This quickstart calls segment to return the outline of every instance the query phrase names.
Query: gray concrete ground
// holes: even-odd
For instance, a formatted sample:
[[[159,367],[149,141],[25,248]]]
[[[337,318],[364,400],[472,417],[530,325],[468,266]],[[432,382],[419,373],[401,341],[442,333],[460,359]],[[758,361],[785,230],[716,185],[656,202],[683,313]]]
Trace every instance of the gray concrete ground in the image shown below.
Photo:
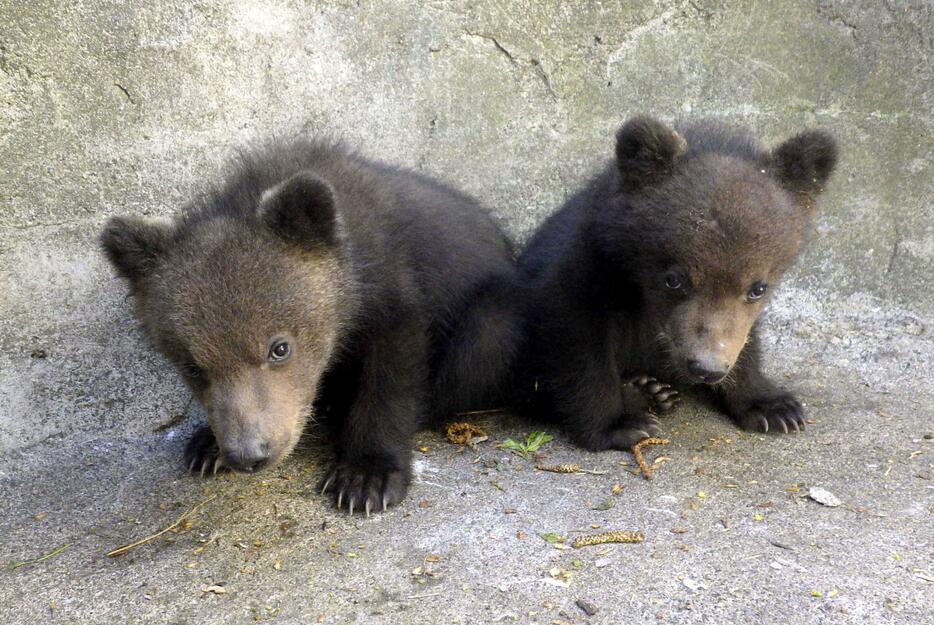
[[[319,2],[261,1],[23,3],[0,0],[0,592],[2,623],[907,623],[934,623],[932,411],[934,210],[932,165],[934,10],[929,2],[501,2]],[[668,120],[707,115],[746,125],[770,143],[808,126],[826,127],[841,140],[842,165],[822,203],[812,242],[772,305],[766,329],[771,369],[806,400],[812,422],[805,434],[783,437],[743,434],[695,401],[666,418],[672,445],[650,452],[665,457],[651,483],[631,474],[628,454],[582,454],[560,435],[543,449],[545,463],[576,462],[606,475],[537,473],[530,462],[493,446],[535,427],[509,420],[487,422],[492,440],[466,451],[427,431],[420,437],[416,481],[404,506],[369,520],[341,517],[312,491],[326,458],[315,444],[266,475],[197,480],[180,473],[180,451],[198,410],[170,370],[142,342],[120,285],[96,250],[95,237],[106,217],[120,213],[167,215],[218,173],[235,145],[275,132],[301,131],[342,137],[366,153],[442,176],[483,199],[519,242],[612,151],[612,131],[627,115],[644,110]],[[566,538],[604,529],[639,529],[645,543],[562,550],[539,537],[552,532]],[[105,552],[157,531],[212,495],[185,526],[113,560]],[[844,504],[827,508],[805,496],[814,485],[833,492]],[[580,599],[599,609],[590,617],[575,603]]]
[[[776,344],[791,353],[778,373],[807,400],[811,422],[806,433],[788,436],[746,435],[692,401],[666,419],[671,446],[651,449],[650,458],[663,456],[652,482],[635,475],[629,454],[580,452],[560,437],[542,448],[540,463],[575,463],[607,474],[565,475],[535,471],[534,463],[495,447],[494,443],[529,432],[529,424],[484,418],[492,439],[471,449],[454,446],[432,431],[419,437],[415,483],[403,506],[367,520],[338,514],[313,489],[326,456],[315,444],[268,474],[200,479],[181,474],[180,455],[187,426],[139,437],[96,437],[10,454],[0,465],[1,535],[0,616],[12,623],[467,623],[927,623],[934,609],[932,551],[932,393],[917,377],[932,366],[931,342],[919,345],[913,318],[897,317],[865,327],[855,312],[829,326],[815,327],[806,319],[779,317],[770,325]],[[581,534],[612,529],[643,530],[645,543],[561,549],[540,537],[553,532],[569,541]],[[191,517],[192,524],[111,560],[104,553],[164,529],[193,505],[213,497]],[[828,508],[806,497],[812,486],[826,488],[844,503]],[[67,546],[66,550],[35,565],[14,566]],[[599,610],[589,618],[575,602],[588,601]],[[224,594],[205,592],[210,586],[222,587]]]

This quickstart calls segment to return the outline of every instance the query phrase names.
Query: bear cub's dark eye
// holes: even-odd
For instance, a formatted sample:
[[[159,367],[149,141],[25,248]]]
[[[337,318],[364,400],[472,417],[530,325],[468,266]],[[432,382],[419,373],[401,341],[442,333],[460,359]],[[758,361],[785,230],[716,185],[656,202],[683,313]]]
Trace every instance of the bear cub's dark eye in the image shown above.
[[[291,354],[291,347],[288,341],[281,339],[276,339],[270,346],[268,357],[269,362],[276,363],[284,362]]]
[[[762,282],[757,282],[752,285],[747,293],[747,300],[752,301],[757,300],[763,297],[767,290],[768,285]]]
[[[665,276],[665,286],[671,289],[680,289],[683,285],[683,281],[680,275],[675,273],[671,273]]]
[[[205,371],[194,363],[189,361],[180,363],[179,367],[182,374],[188,381],[198,386],[206,386],[209,382]]]

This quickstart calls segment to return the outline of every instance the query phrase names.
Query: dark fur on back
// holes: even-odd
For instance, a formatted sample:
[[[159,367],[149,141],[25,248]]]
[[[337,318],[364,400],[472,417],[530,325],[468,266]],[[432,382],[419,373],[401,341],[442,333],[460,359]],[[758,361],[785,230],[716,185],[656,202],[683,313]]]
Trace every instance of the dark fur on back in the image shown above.
[[[521,360],[527,376],[520,384],[523,408],[533,416],[551,416],[564,423],[579,443],[591,449],[624,448],[658,430],[658,421],[645,411],[669,409],[678,396],[672,387],[655,379],[709,386],[739,424],[752,429],[788,430],[803,427],[800,405],[791,395],[775,387],[761,374],[754,324],[764,302],[800,249],[813,214],[813,201],[834,168],[837,152],[832,138],[820,131],[803,132],[769,152],[747,133],[709,120],[683,125],[677,131],[649,117],[635,117],[617,133],[616,158],[540,227],[520,257],[520,266],[531,292],[526,314],[527,340]]]
[[[409,483],[412,434],[428,421],[496,401],[516,352],[520,322],[517,277],[509,242],[477,201],[429,177],[360,157],[337,145],[300,139],[274,142],[241,153],[224,184],[208,192],[170,224],[132,218],[113,218],[103,233],[103,247],[120,274],[129,279],[142,325],[156,347],[177,365],[208,411],[211,428],[198,431],[185,458],[194,469],[227,466],[247,471],[281,458],[293,449],[306,418],[327,415],[337,441],[337,461],[323,484],[342,507],[368,511],[399,502]]]

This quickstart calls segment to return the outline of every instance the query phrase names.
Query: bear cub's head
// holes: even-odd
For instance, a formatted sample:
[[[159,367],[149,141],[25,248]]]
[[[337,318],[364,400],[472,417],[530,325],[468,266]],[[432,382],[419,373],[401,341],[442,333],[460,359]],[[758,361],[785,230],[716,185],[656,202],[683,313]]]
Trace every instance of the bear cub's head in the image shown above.
[[[340,226],[332,188],[309,172],[300,172],[269,189],[232,188],[217,194],[190,212],[169,222],[135,217],[113,217],[107,224],[100,240],[116,271],[130,283],[138,319],[151,343],[174,364],[205,409],[225,467],[248,472],[279,461],[294,449],[309,413],[321,377],[338,340],[343,291]]]
[[[822,190],[835,167],[837,150],[833,138],[823,131],[806,131],[767,151],[748,135],[714,122],[702,122],[675,130],[652,118],[638,117],[626,122],[617,135],[614,187],[608,200],[599,204],[594,235],[600,248],[637,294],[649,332],[675,375],[689,382],[715,384],[727,377],[748,339],[754,323],[790,263],[799,252],[814,214],[813,200]]]

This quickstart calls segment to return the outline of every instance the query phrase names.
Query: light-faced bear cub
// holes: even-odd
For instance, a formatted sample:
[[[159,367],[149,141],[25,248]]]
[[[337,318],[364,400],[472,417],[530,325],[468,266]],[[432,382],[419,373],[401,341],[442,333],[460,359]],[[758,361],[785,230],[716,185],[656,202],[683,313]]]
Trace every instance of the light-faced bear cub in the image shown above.
[[[814,203],[836,165],[836,149],[834,139],[822,131],[803,132],[768,151],[747,134],[713,122],[700,122],[675,130],[649,117],[636,117],[617,131],[615,160],[542,225],[518,259],[531,292],[526,313],[527,339],[521,362],[529,395],[525,407],[534,416],[550,416],[563,422],[577,442],[590,450],[627,449],[639,440],[658,433],[660,424],[650,412],[669,410],[679,397],[672,387],[657,380],[707,386],[725,411],[744,429],[774,432],[798,431],[804,427],[802,407],[792,394],[777,387],[761,371],[756,322],[783,273],[799,252],[815,212]]]
[[[102,247],[119,274],[130,282],[138,319],[153,346],[175,364],[207,413],[210,424],[196,431],[184,456],[189,470],[214,472],[222,467],[248,473],[280,461],[295,448],[307,420],[326,413],[336,441],[336,461],[323,480],[322,492],[331,493],[338,508],[369,513],[402,501],[409,485],[412,435],[430,420],[484,405],[500,392],[518,346],[522,323],[512,246],[477,201],[428,177],[366,159],[329,143],[301,139],[272,143],[241,155],[223,184],[207,193],[171,222],[124,216],[110,219],[102,235]]]

